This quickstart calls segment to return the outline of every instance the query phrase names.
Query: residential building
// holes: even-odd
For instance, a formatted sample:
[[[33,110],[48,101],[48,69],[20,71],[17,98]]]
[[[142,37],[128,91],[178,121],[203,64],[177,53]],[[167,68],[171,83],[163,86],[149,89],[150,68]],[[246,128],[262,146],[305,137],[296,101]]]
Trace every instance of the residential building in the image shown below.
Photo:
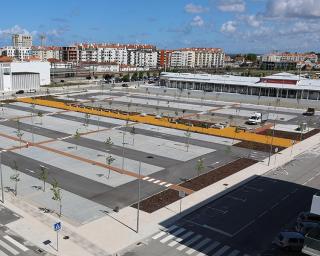
[[[176,50],[172,52],[171,57],[170,63],[170,67],[185,68],[194,68],[195,66],[195,52],[191,50],[183,49],[181,50]]]
[[[39,46],[33,46],[31,49],[31,55],[38,58],[43,61],[47,61],[49,59],[55,59],[59,60],[60,58],[60,47],[51,46],[47,47]]]
[[[31,48],[25,47],[21,47],[5,46],[7,47],[2,48],[2,56],[7,56],[12,58],[16,60],[23,61],[28,60],[32,55],[32,53]]]
[[[15,34],[13,35],[12,36],[12,44],[14,48],[24,47],[27,48],[31,48],[32,46],[32,37],[31,35]]]
[[[159,50],[158,52],[158,56],[157,67],[166,69],[166,68],[170,67],[171,56],[173,51],[171,50]]]

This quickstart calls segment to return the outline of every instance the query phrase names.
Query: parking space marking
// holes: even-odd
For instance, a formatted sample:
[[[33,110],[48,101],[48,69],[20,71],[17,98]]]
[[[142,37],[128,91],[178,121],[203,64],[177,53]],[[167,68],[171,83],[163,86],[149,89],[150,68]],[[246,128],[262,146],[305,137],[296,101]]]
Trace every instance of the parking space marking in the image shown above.
[[[229,211],[227,210],[223,210],[208,206],[205,206],[206,208],[216,211],[220,213],[225,214]]]
[[[223,255],[223,254],[230,249],[230,247],[226,245],[224,246],[211,256],[219,256]]]
[[[230,198],[231,198],[231,199],[243,202],[243,203],[246,202],[247,199],[243,198],[236,197],[234,196],[228,195],[225,197]]]
[[[230,256],[235,256],[239,254],[241,252],[238,250],[234,250],[229,254],[227,255]]]
[[[258,192],[263,192],[264,190],[260,188],[252,187],[254,186],[249,186],[245,185],[244,187],[247,189],[252,190]]]
[[[202,226],[204,228],[211,230],[224,235],[229,237],[233,237],[233,235],[229,233],[224,231],[210,226],[206,224],[202,224],[204,225],[199,225]]]

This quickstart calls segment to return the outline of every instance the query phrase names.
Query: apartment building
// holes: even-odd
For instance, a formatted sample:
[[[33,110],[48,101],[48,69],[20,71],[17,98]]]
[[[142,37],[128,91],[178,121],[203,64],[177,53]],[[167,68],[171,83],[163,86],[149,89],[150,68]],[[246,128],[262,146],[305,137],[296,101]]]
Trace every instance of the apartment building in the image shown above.
[[[12,44],[14,48],[24,47],[27,48],[31,48],[32,46],[32,37],[31,35],[15,34],[13,35],[12,36]]]
[[[59,60],[60,58],[60,47],[51,46],[47,47],[41,46],[33,46],[31,49],[31,55],[34,57],[40,59],[38,60],[46,61],[50,59],[54,59]]]
[[[295,63],[302,62],[308,60],[314,63],[315,63],[318,61],[318,57],[316,54],[302,53],[269,53],[271,54],[266,54],[262,56],[262,62],[291,62]]]
[[[19,61],[23,61],[27,60],[32,56],[32,52],[31,48],[27,47],[19,47],[7,46],[3,48],[2,49],[2,56],[6,56]]]
[[[155,46],[149,45],[128,45],[128,50],[129,56],[128,54],[129,59],[128,64],[133,65],[131,66],[144,67],[155,68],[157,67],[158,57],[158,53]]]
[[[201,68],[205,68],[224,67],[224,62],[225,54],[222,49],[218,48],[186,48],[177,50],[170,52],[170,60],[169,62],[171,67],[175,67],[194,68],[196,67]]]

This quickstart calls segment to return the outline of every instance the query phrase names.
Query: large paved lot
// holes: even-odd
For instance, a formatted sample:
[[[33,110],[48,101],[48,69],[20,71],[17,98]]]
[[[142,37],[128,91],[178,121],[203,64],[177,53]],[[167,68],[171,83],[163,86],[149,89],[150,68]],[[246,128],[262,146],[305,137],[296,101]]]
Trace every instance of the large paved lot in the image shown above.
[[[224,196],[200,208],[177,222],[163,223],[163,229],[149,238],[140,245],[132,248],[122,255],[170,255],[195,255],[199,256],[208,255],[220,256],[255,255],[289,255],[274,248],[271,243],[278,232],[283,229],[292,229],[297,216],[299,212],[309,210],[313,194],[318,190],[320,183],[320,172],[318,167],[320,163],[320,146],[317,147],[299,156],[284,166],[270,172],[263,176],[256,178]]]
[[[146,198],[183,181],[197,176],[196,165],[199,159],[203,159],[206,172],[242,157],[252,158],[258,161],[267,157],[268,153],[236,147],[237,140],[191,132],[188,140],[184,131],[145,124],[125,121],[108,117],[88,116],[83,113],[74,112],[37,105],[33,111],[31,103],[14,102],[3,105],[0,114],[0,124],[1,148],[7,150],[1,154],[4,173],[4,184],[8,191],[12,191],[15,184],[11,177],[18,169],[20,176],[18,187],[18,194],[37,206],[57,210],[57,203],[51,200],[52,194],[47,183],[47,190],[42,190],[43,182],[39,180],[41,166],[45,166],[49,172],[49,184],[55,179],[63,190],[63,213],[65,217],[80,225],[103,216],[117,207],[123,208],[137,202],[138,174],[140,163],[142,179],[141,198]],[[146,113],[165,112],[169,115],[196,114],[203,116],[207,115],[208,111],[226,120],[232,115],[244,122],[247,115],[255,111],[254,106],[238,106],[234,104],[212,101],[204,101],[138,93],[134,94],[121,91],[103,92],[93,90],[87,92],[59,95],[61,99],[75,99],[85,104],[104,105],[113,108],[129,109]],[[304,118],[299,111],[278,109],[269,114],[271,119],[277,119],[281,129],[290,131]],[[243,226],[240,222],[236,225],[232,225],[228,228],[215,227],[216,223],[209,225],[232,235]],[[241,201],[244,191],[233,196],[241,200],[230,199],[237,206]],[[115,159],[110,165],[115,168],[109,172],[106,158],[110,156]],[[104,142],[110,137],[113,143],[111,147]],[[319,115],[312,118],[314,125],[319,121]],[[74,136],[77,132],[82,134],[79,138]],[[28,143],[35,146],[25,147]],[[135,133],[130,132],[135,126]],[[108,103],[112,98],[112,104]]]

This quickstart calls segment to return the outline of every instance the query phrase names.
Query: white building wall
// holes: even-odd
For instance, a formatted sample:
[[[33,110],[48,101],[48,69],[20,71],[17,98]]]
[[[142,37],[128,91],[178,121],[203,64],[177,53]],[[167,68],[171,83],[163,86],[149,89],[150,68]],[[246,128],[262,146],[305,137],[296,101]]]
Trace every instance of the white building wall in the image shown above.
[[[40,75],[40,85],[46,85],[50,84],[51,80],[50,79],[50,63],[48,62],[44,62],[36,61],[34,62],[12,62],[11,65],[11,72],[26,72],[39,73]]]

